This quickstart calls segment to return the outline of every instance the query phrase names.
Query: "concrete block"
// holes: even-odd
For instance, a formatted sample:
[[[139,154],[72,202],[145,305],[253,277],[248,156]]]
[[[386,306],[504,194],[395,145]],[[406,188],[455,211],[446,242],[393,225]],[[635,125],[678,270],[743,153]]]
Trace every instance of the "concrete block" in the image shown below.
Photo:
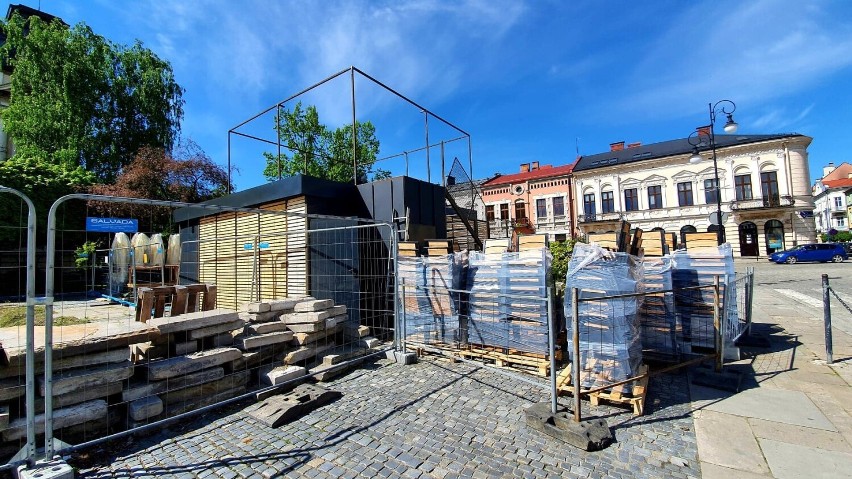
[[[218,393],[224,391],[242,390],[241,394],[245,392],[245,388],[249,380],[250,372],[246,371],[236,371],[217,380],[177,390],[170,390],[159,395],[165,405],[168,407],[174,404],[181,403],[194,402],[201,398],[206,398],[214,396]]]
[[[346,305],[334,305],[326,310],[329,314],[330,317],[343,315],[347,313],[347,309]]]
[[[193,341],[174,343],[174,355],[179,356],[194,353],[198,351],[198,345],[197,341],[193,340]]]
[[[335,333],[336,333],[339,327],[335,325],[335,327],[314,333],[293,333],[293,343],[301,346],[312,343],[322,340]]]
[[[313,333],[326,330],[326,324],[325,320],[320,322],[313,323],[309,323],[287,324],[286,326],[289,330],[295,333]]]
[[[233,345],[234,341],[234,336],[230,333],[224,333],[213,336],[212,340],[211,340],[213,347],[217,348],[220,347],[224,347]]]
[[[130,358],[130,349],[126,345],[106,351],[89,354],[79,354],[72,356],[59,355],[53,357],[53,365],[54,371],[98,365],[125,361]],[[0,379],[3,379],[25,375],[25,369],[16,367],[0,367]],[[35,367],[36,374],[40,374],[44,372],[43,362],[37,361]]]
[[[167,379],[186,374],[221,365],[239,358],[243,355],[240,350],[233,348],[218,348],[210,350],[183,356],[151,362],[147,366],[149,380],[158,380]]]
[[[284,314],[281,319],[287,324],[294,324],[311,323],[322,322],[329,317],[328,311],[318,311],[316,312],[297,312]]]
[[[6,401],[18,398],[24,395],[26,388],[25,379],[22,377],[14,377],[8,379],[0,380],[0,401]]]
[[[263,313],[271,311],[271,305],[266,302],[252,302],[247,305],[246,311],[250,313]]]
[[[10,420],[10,413],[8,404],[0,405],[0,430],[8,428]]]
[[[282,332],[276,332],[253,336],[247,336],[237,337],[237,346],[244,350],[250,350],[281,343],[289,343],[293,338],[294,333],[287,331]]]
[[[307,373],[307,368],[300,366],[277,366],[271,365],[260,369],[259,375],[260,382],[265,385],[278,385],[297,378],[305,376]]]
[[[122,401],[127,402],[162,393],[167,391],[180,389],[221,379],[224,375],[224,369],[221,367],[216,367],[172,378],[167,381],[159,381],[147,382],[143,384],[131,384],[130,387],[122,392]]]
[[[65,460],[57,459],[51,460],[39,460],[31,467],[25,464],[20,466],[14,470],[16,479],[74,479],[75,476],[73,468],[63,461]]]
[[[417,358],[416,353],[412,352],[404,352],[400,351],[390,350],[386,354],[387,358],[396,362],[399,364],[408,365],[414,364],[417,362]]]
[[[238,317],[236,320],[229,322],[192,330],[189,333],[189,339],[194,340],[217,335],[232,331],[244,329],[245,321]]]
[[[67,427],[92,421],[106,417],[107,413],[107,402],[103,400],[96,400],[65,408],[54,409],[54,430],[59,430]],[[11,422],[9,428],[2,432],[3,441],[15,441],[26,438],[27,432],[26,416],[12,421]],[[44,414],[39,414],[35,416],[36,430],[36,434],[44,434]]]
[[[260,323],[278,320],[282,314],[281,312],[269,311],[270,312],[258,313],[242,313],[238,316],[246,322],[251,323]]]
[[[170,317],[152,318],[147,324],[158,329],[161,334],[165,334],[185,331],[189,331],[225,323],[231,323],[239,320],[239,316],[237,312],[226,309],[215,309],[213,310],[192,312]]]
[[[264,400],[260,405],[248,414],[270,427],[278,427],[304,415],[313,410],[340,398],[342,394],[335,391],[331,391],[316,385],[303,384],[298,386],[291,392],[270,397]]]
[[[348,314],[339,315],[327,318],[325,321],[325,327],[330,328],[336,326],[340,324],[344,324],[349,318]]]
[[[526,424],[534,430],[550,435],[584,451],[594,451],[601,450],[613,442],[613,437],[610,429],[605,420],[599,418],[580,422],[574,422],[573,416],[569,416],[566,408],[558,408],[556,415],[551,412],[551,403],[547,402],[533,404],[525,410]]]
[[[164,408],[163,401],[157,396],[148,396],[128,403],[128,413],[131,419],[135,421],[142,421],[157,416],[162,413]]]
[[[294,311],[299,312],[309,312],[326,310],[334,305],[334,301],[329,299],[319,300],[308,300],[299,302],[294,305]]]
[[[382,344],[380,340],[373,337],[369,336],[361,339],[359,343],[362,346],[369,349],[378,348]]]
[[[326,344],[311,344],[290,352],[285,356],[284,361],[285,364],[292,364],[305,361],[316,356],[321,353],[335,346],[334,341]]]
[[[272,321],[272,322],[252,324],[246,325],[246,332],[252,334],[265,334],[273,332],[288,331],[287,325],[281,321]]]
[[[362,326],[357,324],[345,323],[343,324],[344,337],[354,339],[366,337],[370,334],[370,328],[367,326]]]
[[[290,310],[292,310],[299,300],[295,299],[281,299],[279,300],[274,300],[267,302],[270,306],[270,311],[277,312],[284,312]]]
[[[58,395],[65,394],[109,383],[120,383],[133,375],[134,369],[133,363],[129,361],[124,362],[104,365],[81,369],[71,370],[66,371],[53,375],[53,396]],[[44,377],[38,378],[39,394],[45,396],[45,384]]]

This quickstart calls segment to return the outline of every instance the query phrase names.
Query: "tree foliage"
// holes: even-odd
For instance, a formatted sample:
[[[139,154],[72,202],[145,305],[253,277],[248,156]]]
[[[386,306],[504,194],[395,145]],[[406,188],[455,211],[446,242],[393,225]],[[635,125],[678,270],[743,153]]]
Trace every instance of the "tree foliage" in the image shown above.
[[[301,173],[311,176],[345,182],[353,181],[352,128],[350,124],[333,130],[321,123],[315,106],[303,107],[300,101],[294,107],[292,111],[282,110],[275,126],[282,144],[282,151],[280,156],[276,153],[263,153],[267,163],[263,173],[269,181]],[[390,176],[389,172],[374,167],[380,144],[375,134],[375,126],[370,122],[356,122],[357,140],[356,158],[358,183],[366,182],[371,175],[374,180]]]
[[[162,148],[146,147],[139,150],[131,163],[127,165],[113,184],[101,184],[92,186],[90,191],[95,194],[114,196],[194,203],[208,200],[228,194],[228,173],[193,142],[189,141],[175,150],[173,155]],[[92,202],[90,206],[98,213],[106,215],[129,215],[138,214],[139,206],[117,203]],[[170,208],[142,208],[156,217],[152,229],[164,231],[170,223]]]
[[[68,171],[80,167],[93,174],[98,183],[112,181],[140,148],[150,146],[171,149],[179,135],[179,123],[183,113],[182,89],[176,82],[170,65],[138,42],[129,47],[115,44],[96,34],[87,26],[81,23],[69,29],[57,20],[49,24],[34,16],[24,19],[17,13],[1,27],[8,38],[0,50],[0,59],[13,68],[10,106],[0,113],[5,129],[14,140],[17,153],[23,157],[40,159],[53,165],[60,165]]]

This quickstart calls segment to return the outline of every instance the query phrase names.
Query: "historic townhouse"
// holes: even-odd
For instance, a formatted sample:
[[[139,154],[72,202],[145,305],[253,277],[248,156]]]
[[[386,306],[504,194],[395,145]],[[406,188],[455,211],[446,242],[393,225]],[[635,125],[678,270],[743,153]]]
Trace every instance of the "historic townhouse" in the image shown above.
[[[852,165],[844,163],[836,167],[830,162],[823,170],[823,177],[814,183],[812,191],[815,207],[813,212],[818,233],[826,233],[832,229],[839,231],[847,231],[849,226],[846,197],[846,192],[852,185]]]
[[[573,165],[554,166],[550,165],[539,166],[538,162],[522,164],[519,173],[496,176],[483,184],[481,188],[485,209],[485,216],[489,223],[489,237],[494,238],[512,237],[512,232],[545,234],[553,241],[564,241],[572,236],[574,221],[572,215],[571,173]]]
[[[700,151],[703,161],[690,163],[694,147],[685,139],[672,140],[648,145],[613,143],[609,151],[580,158],[573,168],[573,187],[577,197],[575,205],[580,233],[615,231],[620,219],[627,219],[632,226],[647,230],[661,229],[678,234],[679,242],[685,232],[716,231],[716,195],[721,193],[723,229],[726,241],[732,244],[736,256],[759,256],[817,240],[812,212],[814,207],[808,171],[808,147],[813,139],[798,133],[768,135],[716,135],[718,174],[720,185],[716,186],[712,154],[706,145],[701,145]]]

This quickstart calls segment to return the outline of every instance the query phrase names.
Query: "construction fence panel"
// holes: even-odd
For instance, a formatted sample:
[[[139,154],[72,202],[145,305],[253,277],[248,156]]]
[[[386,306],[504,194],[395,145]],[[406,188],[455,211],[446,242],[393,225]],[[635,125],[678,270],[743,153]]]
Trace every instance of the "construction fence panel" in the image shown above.
[[[8,469],[24,461],[34,461],[36,453],[36,418],[33,411],[36,397],[35,386],[35,325],[37,318],[35,269],[37,261],[36,240],[37,221],[35,208],[31,200],[20,191],[0,186],[0,205],[3,213],[0,217],[0,284],[2,300],[0,311],[0,363],[6,365],[0,372],[0,432],[4,437],[10,428],[23,428],[23,434],[3,441],[1,453],[4,464],[0,469]]]
[[[65,225],[55,226],[48,240],[47,306],[43,362],[37,366],[36,433],[44,438],[47,454],[70,450],[157,425],[233,401],[311,378],[322,381],[343,373],[367,358],[393,348],[396,234],[392,225],[356,219],[305,214],[304,205],[280,205],[269,209],[207,206],[73,194],[56,202],[51,210],[53,218],[66,217]],[[96,200],[124,207],[115,213],[138,220],[138,231],[87,232],[70,220],[98,214],[90,207]],[[112,246],[87,262],[67,265],[59,257],[83,242]],[[17,421],[23,409],[18,400],[11,419],[15,426],[3,431],[4,444],[21,440],[28,430]],[[188,208],[204,209],[203,214],[177,224],[173,220],[175,211]],[[14,370],[0,366],[0,373],[19,380]],[[145,218],[155,208],[160,210],[158,218]],[[74,281],[62,279],[74,275],[85,278]],[[51,249],[57,260],[51,264]]]

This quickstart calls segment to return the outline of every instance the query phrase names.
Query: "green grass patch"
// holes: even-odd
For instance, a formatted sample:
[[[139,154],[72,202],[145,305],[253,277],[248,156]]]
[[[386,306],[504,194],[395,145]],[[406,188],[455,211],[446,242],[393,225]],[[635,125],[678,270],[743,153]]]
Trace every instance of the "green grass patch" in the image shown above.
[[[7,327],[24,326],[26,323],[26,306],[15,305],[13,306],[0,306],[0,327]],[[87,323],[87,320],[71,316],[54,316],[54,326],[62,326]],[[45,307],[38,304],[35,308],[35,325],[44,326],[45,322]]]

